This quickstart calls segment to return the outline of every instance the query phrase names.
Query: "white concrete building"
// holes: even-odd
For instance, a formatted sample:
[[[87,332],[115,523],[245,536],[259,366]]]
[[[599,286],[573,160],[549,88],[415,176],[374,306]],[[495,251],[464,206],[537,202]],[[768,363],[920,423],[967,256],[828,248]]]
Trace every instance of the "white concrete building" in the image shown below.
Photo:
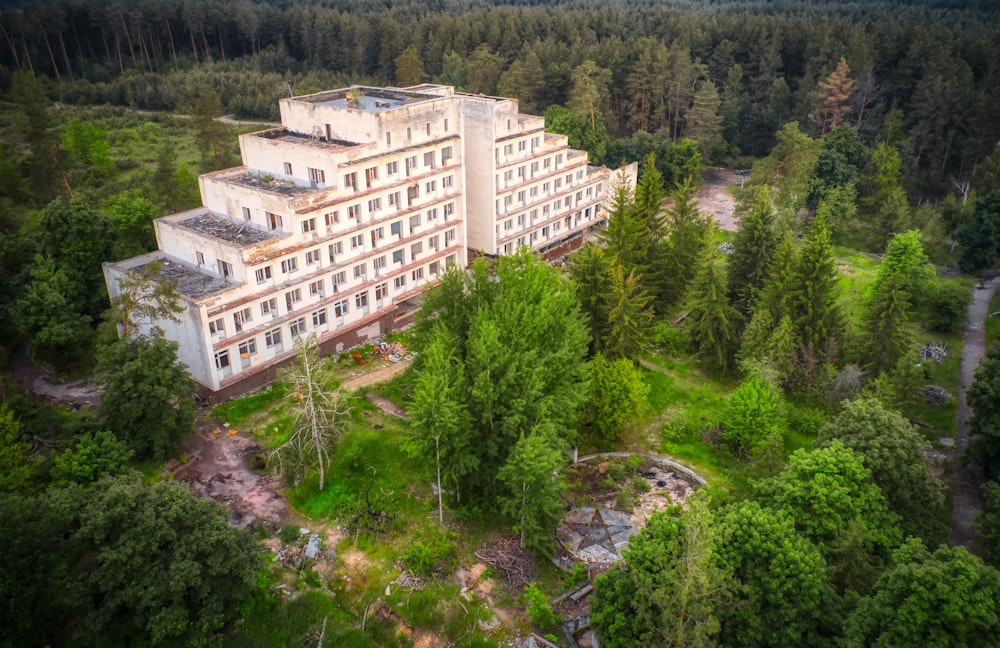
[[[407,322],[414,308],[408,302],[452,265],[466,265],[469,250],[490,255],[510,253],[522,244],[553,257],[579,245],[584,231],[601,221],[611,179],[607,169],[588,166],[585,153],[569,149],[565,136],[546,134],[542,118],[519,114],[514,100],[461,94],[446,86],[425,85],[404,89],[356,87],[285,99],[280,102],[282,127],[240,136],[243,166],[201,176],[202,207],[156,220],[157,252],[104,266],[110,295],[118,293],[118,276],[157,259],[162,265],[161,278],[175,281],[185,309],[180,323],[159,322],[168,339],[179,341],[181,359],[207,393],[226,396],[273,380],[277,367],[294,357],[294,341],[299,335],[317,333],[324,352],[338,352]]]

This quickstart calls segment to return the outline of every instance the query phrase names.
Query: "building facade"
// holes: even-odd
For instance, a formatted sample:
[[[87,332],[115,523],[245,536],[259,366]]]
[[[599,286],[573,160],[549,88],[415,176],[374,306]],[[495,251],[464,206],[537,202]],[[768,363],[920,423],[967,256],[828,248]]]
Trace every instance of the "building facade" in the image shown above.
[[[413,298],[451,266],[466,265],[469,251],[488,255],[507,254],[524,244],[550,256],[578,246],[585,231],[602,221],[611,179],[607,168],[588,166],[586,154],[569,148],[565,136],[546,134],[542,118],[519,114],[514,100],[457,93],[449,86],[423,85],[404,89],[355,87],[280,100],[281,127],[240,136],[242,166],[200,176],[203,207],[156,220],[157,252],[104,266],[110,295],[118,294],[120,274],[155,261],[161,265],[159,280],[175,281],[184,309],[179,322],[158,321],[167,338],[179,342],[179,356],[206,393],[226,396],[273,380],[276,368],[294,358],[296,338],[315,332],[324,352],[338,352],[406,323],[415,307]]]

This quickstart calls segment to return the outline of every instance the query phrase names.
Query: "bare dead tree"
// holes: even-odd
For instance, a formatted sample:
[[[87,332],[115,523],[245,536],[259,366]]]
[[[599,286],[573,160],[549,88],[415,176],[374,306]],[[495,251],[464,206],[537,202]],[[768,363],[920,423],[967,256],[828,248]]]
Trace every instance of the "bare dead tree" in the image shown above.
[[[340,393],[334,389],[321,370],[315,335],[298,340],[299,353],[295,363],[283,376],[292,389],[291,396],[295,404],[296,414],[294,428],[286,442],[274,450],[270,458],[272,466],[293,485],[311,469],[317,469],[319,474],[319,489],[324,490],[326,471],[332,461],[332,457],[336,444],[342,433],[349,411]]]

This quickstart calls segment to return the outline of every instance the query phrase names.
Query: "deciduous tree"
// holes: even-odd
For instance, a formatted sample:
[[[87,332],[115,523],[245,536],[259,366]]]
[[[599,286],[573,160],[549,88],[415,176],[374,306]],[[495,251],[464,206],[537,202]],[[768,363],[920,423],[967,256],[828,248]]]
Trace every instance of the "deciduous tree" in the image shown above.
[[[599,448],[612,449],[620,442],[629,425],[640,417],[644,409],[649,387],[642,381],[641,374],[632,362],[626,359],[609,360],[599,353],[594,356],[589,365],[588,397],[585,408],[584,425],[590,432],[588,440]]]

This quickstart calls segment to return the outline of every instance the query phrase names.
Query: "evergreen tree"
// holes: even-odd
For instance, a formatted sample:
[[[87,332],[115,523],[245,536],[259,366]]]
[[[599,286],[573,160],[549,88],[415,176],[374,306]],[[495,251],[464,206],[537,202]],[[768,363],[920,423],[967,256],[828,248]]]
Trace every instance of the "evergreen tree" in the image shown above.
[[[814,218],[807,236],[807,241],[795,264],[791,283],[789,300],[790,312],[801,344],[800,359],[807,378],[815,377],[822,363],[831,361],[836,357],[838,350],[837,345],[842,327],[841,315],[838,302],[837,275],[829,233],[825,221],[821,218]]]
[[[708,79],[703,79],[699,83],[693,99],[693,104],[686,115],[686,136],[696,141],[705,156],[707,162],[711,161],[713,152],[720,148],[721,140],[722,119],[719,113],[721,101],[718,91],[714,83]]]
[[[612,359],[625,358],[635,361],[648,345],[654,319],[654,313],[651,304],[652,298],[641,284],[634,271],[630,271],[627,275],[621,265],[611,262],[609,269],[607,304],[607,327],[602,346],[607,356]]]
[[[744,206],[740,215],[738,229],[733,242],[734,250],[728,261],[730,295],[734,306],[747,316],[753,309],[769,275],[778,245],[778,240],[773,209],[771,205],[770,192],[767,187],[759,187],[754,190],[748,205]]]
[[[419,55],[416,45],[410,43],[395,60],[396,69],[395,72],[397,84],[401,87],[407,87],[416,85],[422,82],[426,75],[423,62]]]
[[[852,109],[850,101],[856,81],[850,75],[850,69],[845,58],[841,57],[836,69],[823,81],[818,84],[820,93],[820,104],[810,117],[820,126],[820,135],[824,134],[829,130],[844,122]]]
[[[643,275],[647,269],[649,242],[647,224],[637,213],[635,197],[623,175],[619,173],[612,188],[612,200],[606,228],[600,233],[600,240],[607,252],[608,259],[614,259],[627,271]]]
[[[660,309],[680,301],[698,269],[698,261],[703,252],[713,239],[710,220],[699,211],[696,199],[696,188],[690,178],[672,192],[673,205],[667,210],[666,217],[667,238],[653,285],[657,298],[656,303]]]
[[[628,359],[607,360],[603,354],[597,353],[589,364],[588,398],[585,409],[584,422],[590,433],[588,441],[598,447],[606,449],[614,449],[622,439],[622,435],[631,423],[639,417],[644,408],[649,388],[642,380],[641,372]]]
[[[501,509],[514,520],[513,529],[520,535],[520,546],[542,555],[551,555],[555,545],[555,527],[565,511],[562,496],[564,485],[558,471],[566,463],[566,458],[559,448],[556,436],[544,427],[537,427],[527,436],[521,435],[498,474],[498,479],[506,486],[507,494],[501,497]]]
[[[707,365],[726,374],[733,368],[733,358],[738,340],[739,312],[729,304],[725,261],[721,253],[710,244],[705,249],[699,264],[697,274],[691,284],[689,297],[690,313],[687,320],[694,349]]]
[[[569,257],[567,261],[570,275],[576,285],[576,292],[584,315],[587,319],[590,330],[590,343],[591,355],[600,352],[608,328],[609,318],[608,296],[610,295],[609,283],[610,268],[613,263],[620,268],[620,264],[608,258],[603,247],[587,242],[583,247]]]
[[[902,275],[895,273],[881,283],[872,295],[862,321],[862,339],[861,349],[866,368],[875,375],[892,369],[913,344],[913,336],[908,324],[908,314],[910,309],[909,294],[904,287]]]

